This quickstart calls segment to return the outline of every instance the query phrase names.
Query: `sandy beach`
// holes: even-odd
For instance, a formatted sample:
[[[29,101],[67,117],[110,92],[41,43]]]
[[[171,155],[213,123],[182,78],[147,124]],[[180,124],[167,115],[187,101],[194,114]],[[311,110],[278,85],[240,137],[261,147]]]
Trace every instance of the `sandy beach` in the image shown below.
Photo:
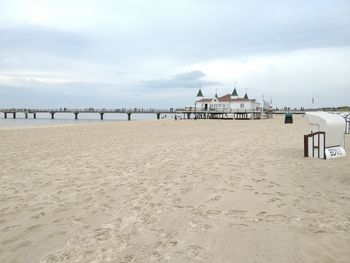
[[[294,117],[294,124],[285,125],[281,117],[270,120],[242,121],[208,120],[106,122],[50,127],[0,129],[0,262],[248,262],[350,262],[350,156],[327,161],[303,157],[303,135],[309,132],[307,121],[301,117]],[[350,136],[346,136],[346,149],[350,155]]]

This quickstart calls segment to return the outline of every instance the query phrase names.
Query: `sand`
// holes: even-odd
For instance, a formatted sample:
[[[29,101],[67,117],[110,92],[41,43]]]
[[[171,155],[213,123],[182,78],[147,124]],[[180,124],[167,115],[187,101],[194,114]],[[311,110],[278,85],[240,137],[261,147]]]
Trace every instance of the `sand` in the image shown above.
[[[69,126],[51,127],[0,129],[0,262],[279,262],[350,262],[350,156],[332,160],[320,160],[303,157],[303,137],[309,130],[306,120],[301,117],[295,117],[293,125],[285,125],[282,119],[247,121],[201,120],[193,121],[144,121],[96,123]],[[346,146],[350,155],[350,138],[347,134]]]

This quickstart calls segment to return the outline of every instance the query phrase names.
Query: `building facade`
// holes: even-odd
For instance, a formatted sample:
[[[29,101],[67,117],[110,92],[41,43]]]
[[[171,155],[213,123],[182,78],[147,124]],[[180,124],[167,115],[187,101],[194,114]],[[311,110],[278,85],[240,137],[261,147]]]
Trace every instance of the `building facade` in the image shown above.
[[[255,99],[249,99],[247,94],[247,92],[243,98],[240,98],[235,88],[232,94],[227,94],[220,97],[216,95],[212,98],[205,98],[200,88],[197,94],[195,105],[196,110],[252,110],[256,110],[258,107],[257,103]]]

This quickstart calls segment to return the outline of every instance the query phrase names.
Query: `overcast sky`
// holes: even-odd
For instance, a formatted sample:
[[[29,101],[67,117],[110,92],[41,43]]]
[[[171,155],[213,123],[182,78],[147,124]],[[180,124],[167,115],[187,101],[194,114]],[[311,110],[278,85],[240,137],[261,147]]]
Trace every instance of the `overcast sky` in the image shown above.
[[[110,0],[37,0],[0,0],[0,107],[158,107],[180,107],[194,104],[194,100],[200,84],[205,97],[212,97],[216,91],[220,95],[231,93],[236,80],[239,95],[243,97],[246,90],[250,98],[261,99],[262,93],[266,99],[272,98],[273,106],[311,107],[312,96],[316,98],[316,107],[350,105],[350,0],[241,0],[130,0],[126,1]]]

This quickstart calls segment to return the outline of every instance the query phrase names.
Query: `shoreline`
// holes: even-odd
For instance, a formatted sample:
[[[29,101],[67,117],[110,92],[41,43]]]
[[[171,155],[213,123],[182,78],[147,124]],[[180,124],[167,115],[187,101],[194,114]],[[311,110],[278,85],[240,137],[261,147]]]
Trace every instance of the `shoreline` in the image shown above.
[[[90,120],[84,121],[86,120],[80,120],[77,122],[64,123],[54,124],[45,124],[18,126],[6,126],[0,127],[0,131],[3,130],[23,129],[42,128],[46,128],[53,127],[51,128],[60,127],[76,126],[83,125],[97,125],[105,123],[107,124],[110,123],[122,123],[129,122],[127,123],[136,122],[141,122],[170,121],[175,121],[172,119],[163,119],[159,120],[153,119],[142,119],[138,120],[130,120],[132,121],[124,120]],[[45,119],[43,120],[52,121],[49,119]]]

